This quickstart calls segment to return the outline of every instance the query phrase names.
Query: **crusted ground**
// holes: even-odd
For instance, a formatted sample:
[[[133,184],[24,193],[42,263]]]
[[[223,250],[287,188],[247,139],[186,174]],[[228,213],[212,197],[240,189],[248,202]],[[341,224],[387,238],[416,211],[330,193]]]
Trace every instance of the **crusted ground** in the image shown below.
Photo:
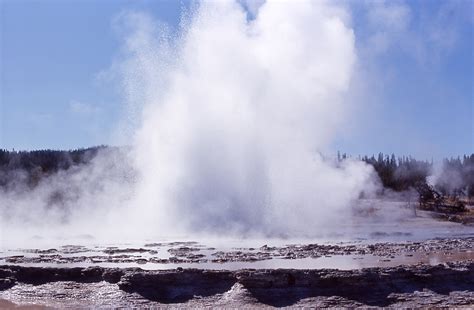
[[[246,247],[222,249],[212,248],[194,241],[180,242],[146,243],[136,247],[96,247],[88,247],[81,245],[67,245],[55,248],[39,249],[38,248],[9,250],[0,253],[0,263],[19,264],[56,264],[60,265],[77,264],[91,265],[110,264],[116,264],[119,268],[123,264],[147,265],[168,265],[172,268],[179,264],[189,264],[184,266],[211,269],[226,269],[225,263],[236,262],[250,263],[242,266],[251,268],[253,262],[267,261],[274,259],[290,260],[311,258],[351,256],[355,260],[362,260],[370,258],[372,263],[376,259],[378,266],[384,267],[421,262],[427,262],[431,259],[435,259],[441,262],[446,262],[458,260],[474,259],[474,237],[460,237],[458,238],[439,238],[417,241],[362,243],[314,244],[292,244],[280,246],[274,246],[262,245],[258,247]],[[335,261],[328,264],[332,267],[338,268]],[[164,269],[162,268],[146,268],[150,269]],[[257,264],[255,268],[262,268]],[[370,267],[374,266],[360,265]]]
[[[433,266],[421,264],[388,268],[371,268],[356,270],[337,270],[333,269],[307,270],[284,269],[262,270],[249,269],[232,271],[222,270],[182,269],[148,271],[137,268],[124,269],[95,267],[81,268],[54,268],[11,266],[0,266],[0,307],[10,307],[27,304],[48,307],[111,307],[158,306],[162,307],[235,306],[295,307],[300,306],[333,307],[415,307],[419,306],[454,307],[468,307],[474,305],[474,261],[466,261]]]

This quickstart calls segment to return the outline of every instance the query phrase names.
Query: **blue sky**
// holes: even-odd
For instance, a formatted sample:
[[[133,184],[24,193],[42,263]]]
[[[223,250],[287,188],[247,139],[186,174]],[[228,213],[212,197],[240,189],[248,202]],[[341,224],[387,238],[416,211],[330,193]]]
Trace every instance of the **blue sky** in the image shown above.
[[[357,115],[355,124],[350,124],[334,143],[333,148],[356,155],[381,152],[413,155],[420,158],[436,158],[474,152],[473,104],[474,100],[474,66],[473,1],[434,1],[385,2],[341,1],[351,12],[351,23],[355,33],[361,71],[366,77],[364,103],[350,113]],[[13,149],[67,149],[108,143],[124,112],[117,90],[97,81],[98,74],[110,67],[120,48],[120,41],[113,27],[113,20],[120,12],[131,10],[148,12],[155,18],[177,28],[182,7],[188,4],[179,1],[117,0],[92,1],[26,0],[0,0],[1,66],[0,148]]]

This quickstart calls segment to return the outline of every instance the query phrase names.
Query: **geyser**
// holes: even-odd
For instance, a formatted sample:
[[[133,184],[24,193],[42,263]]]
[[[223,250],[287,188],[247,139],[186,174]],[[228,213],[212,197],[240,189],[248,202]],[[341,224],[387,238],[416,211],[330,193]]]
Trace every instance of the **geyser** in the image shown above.
[[[9,212],[2,211],[2,227],[22,227],[17,224],[27,222],[32,231],[39,230],[39,222],[56,232],[84,233],[115,238],[120,233],[140,237],[203,233],[226,235],[246,233],[268,235],[310,236],[334,227],[342,219],[350,217],[350,207],[362,192],[371,191],[372,169],[363,163],[349,160],[338,164],[323,157],[345,119],[349,101],[345,100],[357,58],[353,32],[346,24],[347,13],[337,6],[321,1],[301,1],[289,3],[269,1],[262,4],[255,15],[250,17],[239,2],[200,2],[186,15],[177,34],[173,34],[146,14],[134,12],[121,14],[115,22],[124,37],[123,56],[108,73],[118,73],[127,107],[141,111],[131,142],[132,149],[127,157],[134,173],[132,178],[101,178],[104,162],[120,170],[121,162],[100,158],[79,172],[62,175],[59,183],[52,176],[39,189],[3,196],[0,201]],[[66,222],[62,216],[46,217],[40,214],[51,214],[46,193],[54,191],[54,187],[69,183],[86,190],[63,203],[68,215]],[[99,179],[104,184],[96,186]]]
[[[290,4],[267,1],[259,9],[255,18],[249,20],[245,11],[238,2],[202,2],[177,36],[150,40],[157,31],[146,15],[134,13],[123,16],[123,23],[134,26],[126,38],[128,58],[123,72],[127,99],[144,105],[143,119],[134,137],[135,147],[133,159],[141,177],[134,202],[163,233],[181,228],[185,231],[238,232],[247,231],[269,233],[307,234],[324,229],[338,218],[348,216],[350,204],[366,189],[371,177],[371,168],[359,162],[347,161],[341,168],[324,160],[318,151],[325,151],[342,123],[346,107],[344,97],[348,89],[356,57],[353,31],[344,24],[345,12],[324,2],[303,1]]]

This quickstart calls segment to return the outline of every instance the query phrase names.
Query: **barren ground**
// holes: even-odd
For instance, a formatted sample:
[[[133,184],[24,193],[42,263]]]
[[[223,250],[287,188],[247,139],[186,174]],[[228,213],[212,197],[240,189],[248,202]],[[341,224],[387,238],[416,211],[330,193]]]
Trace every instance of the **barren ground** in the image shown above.
[[[3,246],[0,250],[0,308],[33,307],[55,308],[140,307],[240,307],[244,306],[275,307],[470,307],[474,307],[474,227],[433,219],[420,211],[416,217],[407,217],[397,223],[383,221],[383,216],[379,216],[370,223],[355,220],[352,228],[344,233],[307,240],[273,239],[221,241],[195,241],[151,240],[139,242],[105,243],[90,241],[76,242],[60,239],[46,246],[39,238],[34,246]]]

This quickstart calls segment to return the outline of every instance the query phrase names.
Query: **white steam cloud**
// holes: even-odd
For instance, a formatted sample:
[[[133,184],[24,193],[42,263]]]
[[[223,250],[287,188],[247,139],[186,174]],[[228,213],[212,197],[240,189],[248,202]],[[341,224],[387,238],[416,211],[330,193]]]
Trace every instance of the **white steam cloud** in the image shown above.
[[[258,8],[250,19],[241,4],[234,2],[201,2],[184,20],[179,33],[175,35],[147,15],[140,13],[123,13],[116,21],[116,25],[125,37],[123,58],[112,70],[120,72],[124,98],[131,110],[140,111],[129,157],[134,172],[132,180],[123,176],[99,179],[92,176],[103,176],[105,163],[118,167],[121,163],[100,157],[87,168],[60,181],[49,180],[45,186],[76,182],[82,196],[68,200],[74,216],[70,217],[65,229],[86,230],[94,234],[124,232],[138,236],[161,236],[186,233],[292,235],[313,235],[331,227],[350,214],[350,208],[362,192],[371,190],[372,169],[363,163],[349,160],[339,165],[323,157],[347,116],[347,93],[357,59],[354,32],[346,25],[347,11],[323,1],[300,1],[288,3],[267,1]],[[40,217],[29,222],[35,225],[45,220],[41,215],[48,207],[40,188],[32,192],[7,197],[10,207],[9,216],[2,215],[2,226],[29,216],[23,212],[19,217],[17,210],[30,210],[33,203]],[[6,199],[2,195],[0,203],[5,205]],[[56,216],[48,222],[59,221]]]

